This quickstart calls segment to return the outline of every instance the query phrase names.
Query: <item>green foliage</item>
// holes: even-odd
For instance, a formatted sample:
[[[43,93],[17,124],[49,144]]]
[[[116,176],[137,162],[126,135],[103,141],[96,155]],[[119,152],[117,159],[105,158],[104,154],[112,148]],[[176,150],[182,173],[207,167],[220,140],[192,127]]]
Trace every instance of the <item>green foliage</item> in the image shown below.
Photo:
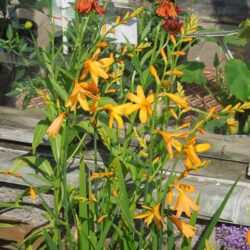
[[[209,239],[223,211],[233,191],[236,186],[239,179],[240,178],[238,178],[231,187],[223,200],[221,204],[213,216],[211,221],[205,232],[202,237],[198,247],[197,250],[203,250],[205,246],[205,241]]]
[[[169,199],[166,205],[166,199],[174,190],[182,194],[195,188],[182,184],[182,180],[191,172],[207,165],[198,156],[195,133],[210,120],[217,116],[227,115],[231,110],[216,112],[215,114],[189,107],[186,101],[184,89],[181,82],[177,82],[177,78],[188,83],[206,84],[203,74],[204,64],[197,62],[180,63],[180,56],[192,45],[189,35],[197,29],[198,19],[193,15],[183,21],[184,28],[175,39],[162,28],[163,20],[154,14],[155,8],[144,10],[140,8],[132,13],[127,13],[119,19],[106,31],[100,33],[101,27],[106,22],[105,18],[101,18],[93,11],[87,14],[77,13],[64,35],[68,38],[67,43],[56,44],[56,27],[52,25],[52,31],[48,35],[51,46],[42,49],[34,47],[35,59],[38,63],[42,73],[37,79],[38,84],[30,77],[31,92],[36,91],[45,101],[45,118],[36,125],[32,146],[33,156],[24,156],[15,160],[12,171],[1,171],[0,173],[16,177],[29,187],[16,197],[14,206],[19,206],[22,197],[31,195],[34,200],[35,193],[44,209],[44,218],[48,219],[48,224],[27,236],[22,245],[26,249],[31,249],[35,241],[42,235],[44,239],[42,247],[53,249],[122,249],[160,249],[167,236],[169,249],[175,248],[174,228],[176,224],[182,234],[189,238],[194,237],[194,227],[188,232],[178,225],[185,222],[178,218],[173,219],[176,213],[173,202]],[[108,37],[113,29],[138,15],[139,44],[133,45],[127,40],[126,45],[117,45]],[[196,122],[189,131],[182,132],[182,115],[189,110],[203,114],[202,124]],[[37,149],[48,132],[49,151],[53,159],[41,155]],[[33,170],[31,176],[43,182],[42,185],[35,185],[24,176],[19,175],[18,171],[28,167]],[[184,208],[186,215],[191,218],[189,225],[195,225],[197,214],[190,204]],[[72,185],[69,181],[68,176],[72,169],[79,173],[77,182]],[[50,206],[41,194],[52,192],[54,207]],[[174,120],[173,132],[168,130],[171,115]],[[189,247],[191,240],[184,239],[183,248]],[[182,169],[180,175],[175,174],[177,164]],[[176,204],[177,210],[183,210],[183,204]],[[63,48],[67,44],[68,54],[63,54]],[[180,163],[181,157],[186,157],[185,164]],[[180,70],[185,74],[179,78],[181,72],[176,70]],[[17,78],[22,78],[22,71]],[[246,104],[242,109],[249,109]],[[169,177],[166,171],[172,172]],[[2,204],[3,207],[11,204]],[[12,37],[10,30],[8,36]]]
[[[204,67],[205,69],[205,64],[201,62],[191,61],[187,62],[184,63],[186,64],[179,65],[178,68],[179,69],[184,73],[180,78],[182,82],[200,84],[205,84],[207,80],[204,75],[203,73]]]
[[[231,59],[233,60],[229,60],[225,66],[225,72],[227,85],[230,90],[231,93],[238,99],[243,102],[248,101],[250,100],[250,70],[249,70],[247,65],[242,61],[238,59]]]
[[[250,38],[250,19],[248,18],[239,25],[239,31],[240,29],[239,36],[240,38],[249,40]]]

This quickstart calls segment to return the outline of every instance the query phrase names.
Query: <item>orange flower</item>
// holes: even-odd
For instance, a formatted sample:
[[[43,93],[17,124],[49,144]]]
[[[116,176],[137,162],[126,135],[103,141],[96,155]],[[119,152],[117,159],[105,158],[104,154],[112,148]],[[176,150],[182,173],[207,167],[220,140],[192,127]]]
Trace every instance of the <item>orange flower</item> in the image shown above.
[[[148,117],[152,115],[152,110],[151,106],[154,101],[154,94],[151,94],[147,96],[149,97],[145,97],[142,86],[138,84],[137,89],[137,95],[130,93],[128,95],[128,99],[137,104],[134,104],[130,107],[131,108],[126,110],[126,114],[130,114],[134,112],[139,109],[140,111],[139,116],[140,120],[142,123],[146,123],[148,119]]]
[[[167,63],[167,57],[165,53],[164,49],[161,48],[160,51],[160,53],[165,64]]]
[[[183,56],[186,54],[184,51],[176,51],[172,53],[172,55]]]
[[[192,226],[188,224],[183,221],[180,220],[176,217],[171,216],[169,217],[172,221],[177,227],[182,234],[187,238],[194,237],[195,233],[195,227]]]
[[[178,197],[174,206],[173,209],[177,211],[176,216],[178,219],[181,215],[183,211],[188,217],[191,217],[191,213],[190,208],[191,208],[196,211],[199,211],[199,208],[195,203],[184,191],[190,192],[194,192],[194,188],[192,186],[180,184],[177,183],[173,186],[178,190],[179,194]]]
[[[185,165],[188,168],[186,169],[191,169],[192,167],[196,165],[200,165],[202,163],[198,155],[196,154],[199,153],[204,152],[210,149],[211,145],[209,144],[201,144],[195,145],[196,141],[196,137],[194,135],[194,137],[190,139],[188,143],[183,152],[183,156],[184,154],[186,156]]]
[[[96,0],[79,0],[73,8],[78,10],[79,13],[84,13],[88,14],[91,10],[95,10],[99,15],[101,15],[105,13],[105,10],[101,8]]]
[[[108,76],[107,72],[110,66],[114,63],[114,59],[112,53],[109,58],[103,58],[99,60],[97,60],[99,56],[101,51],[100,48],[98,48],[91,59],[87,59],[84,64],[85,68],[82,73],[80,77],[80,80],[84,79],[87,75],[89,72],[90,74],[92,79],[96,86],[98,85],[98,78],[100,77],[104,79],[108,79],[109,78],[109,74]]]
[[[101,48],[109,46],[109,44],[108,43],[103,41],[104,42],[99,42],[97,46],[99,47],[97,48]]]
[[[106,215],[102,215],[102,216],[98,218],[97,222],[99,223],[103,222],[103,220],[108,216]]]
[[[102,107],[103,110],[108,110],[110,114],[109,125],[110,129],[111,127],[112,129],[114,120],[116,120],[117,124],[119,129],[123,128],[124,124],[122,119],[121,116],[126,114],[125,112],[127,109],[130,110],[130,107],[134,104],[128,103],[120,105],[108,104],[107,104]]]
[[[71,106],[71,110],[75,110],[76,108],[77,103],[78,101],[80,105],[83,110],[87,111],[91,110],[90,109],[86,96],[87,97],[94,99],[95,99],[95,96],[93,94],[97,93],[98,89],[94,83],[82,82],[78,83],[78,80],[75,80],[74,87],[71,94],[70,98],[66,102],[65,106],[67,107]]]
[[[247,235],[247,245],[250,246],[250,230],[248,230]]]
[[[152,65],[151,64],[149,68],[150,70],[151,75],[152,74],[158,84],[159,80],[160,81],[158,74],[154,66]]]
[[[173,17],[177,16],[176,8],[175,7],[173,2],[169,0],[161,0],[159,1],[160,5],[156,10],[157,15],[164,17]]]
[[[165,231],[166,226],[164,222],[162,216],[161,218],[160,211],[161,202],[162,201],[158,202],[154,208],[148,207],[150,206],[142,205],[143,206],[141,207],[149,211],[144,213],[139,214],[134,217],[136,219],[143,219],[147,226],[149,226],[152,222],[154,219],[154,222],[158,228],[159,230],[162,226]]]
[[[188,132],[176,133],[169,133],[161,130],[157,130],[154,132],[162,136],[168,153],[170,159],[174,158],[173,157],[173,151],[172,147],[174,146],[175,148],[178,147],[182,147],[182,144],[176,140],[174,139],[177,138],[183,138],[187,137],[189,133]]]
[[[54,137],[54,139],[57,135],[62,125],[64,118],[66,114],[66,112],[62,112],[51,124],[47,131],[47,133],[48,135]]]
[[[182,76],[184,73],[182,71],[176,70],[169,70],[169,71],[165,73],[168,75]]]
[[[187,108],[188,106],[187,101],[187,97],[184,97],[184,98],[179,95],[178,93],[174,94],[170,93],[162,93],[159,95],[163,96],[167,96],[170,100],[184,108]]]
[[[104,172],[100,173],[94,172],[93,173],[90,178],[92,179],[90,180],[96,179],[100,179],[110,177],[114,175],[114,173],[112,172]]]
[[[30,186],[29,192],[32,199],[33,200],[37,199],[36,198],[36,194],[35,190],[33,186]]]
[[[22,176],[21,174],[12,172],[13,171],[4,170],[0,170],[0,174],[13,176],[19,178],[23,177]]]

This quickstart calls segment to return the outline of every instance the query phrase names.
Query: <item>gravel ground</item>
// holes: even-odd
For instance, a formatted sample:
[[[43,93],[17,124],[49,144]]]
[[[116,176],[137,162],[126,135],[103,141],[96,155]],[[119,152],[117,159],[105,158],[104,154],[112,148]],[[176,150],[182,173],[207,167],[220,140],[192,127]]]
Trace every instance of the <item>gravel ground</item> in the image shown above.
[[[26,230],[30,230],[33,226],[38,226],[43,224],[47,221],[43,216],[44,211],[39,206],[39,197],[34,201],[29,197],[22,198],[22,203],[26,205],[24,205],[25,209],[9,209],[7,208],[0,211],[0,218],[9,218],[14,221],[19,221],[23,223],[27,223],[31,226]],[[13,185],[9,185],[5,183],[0,183],[0,201],[7,202],[14,201],[17,195],[27,189],[27,187],[17,188]],[[196,234],[192,242],[192,249],[195,249],[195,245],[205,228],[208,222],[203,220],[198,222],[196,226]],[[180,249],[182,242],[182,238],[179,232],[175,227],[176,250]],[[53,206],[53,195],[43,195],[43,198],[47,201],[50,206]],[[215,250],[217,249],[215,240],[210,240]],[[37,205],[37,207],[33,207],[33,205]],[[1,237],[1,229],[0,231],[0,239]]]

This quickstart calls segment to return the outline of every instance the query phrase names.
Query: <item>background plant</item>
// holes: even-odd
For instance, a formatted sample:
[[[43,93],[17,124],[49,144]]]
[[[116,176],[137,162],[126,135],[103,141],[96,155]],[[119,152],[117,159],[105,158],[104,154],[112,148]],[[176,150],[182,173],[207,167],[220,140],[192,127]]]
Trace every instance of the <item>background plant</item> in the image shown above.
[[[207,166],[208,162],[200,159],[197,153],[207,151],[211,146],[207,144],[196,144],[196,132],[203,132],[203,126],[208,122],[230,112],[242,111],[250,108],[249,103],[227,107],[217,114],[213,108],[208,112],[189,107],[182,86],[179,80],[184,73],[179,66],[179,60],[194,40],[188,36],[198,29],[198,18],[194,15],[189,15],[181,22],[178,18],[178,9],[173,1],[160,2],[157,8],[157,13],[162,13],[158,24],[149,23],[148,28],[155,36],[151,44],[147,39],[145,29],[139,29],[139,43],[133,46],[128,40],[126,45],[113,45],[108,36],[118,26],[135,17],[139,17],[139,22],[144,23],[143,19],[148,17],[148,11],[140,8],[121,17],[114,17],[114,25],[108,30],[103,19],[96,14],[103,14],[104,9],[95,2],[78,1],[75,6],[76,18],[65,34],[68,38],[68,54],[63,54],[63,45],[56,47],[54,24],[50,38],[50,47],[41,49],[35,47],[36,57],[43,73],[39,80],[46,92],[36,91],[45,101],[44,119],[38,123],[35,129],[32,147],[33,155],[19,158],[11,171],[2,171],[1,174],[13,175],[17,178],[21,178],[30,187],[15,200],[17,207],[22,196],[29,195],[34,199],[38,196],[45,210],[44,216],[49,222],[26,237],[20,248],[29,249],[39,237],[44,236],[44,241],[40,247],[54,249],[103,249],[105,244],[108,249],[161,249],[165,239],[168,249],[174,249],[175,245],[173,227],[177,227],[183,235],[183,249],[191,249],[191,240],[195,233],[195,223],[199,209],[199,202],[191,198],[189,194],[195,192],[195,188],[183,182],[188,174]],[[34,185],[17,172],[28,163],[38,172],[33,176],[43,181],[45,185]],[[68,183],[67,174],[70,170],[69,164],[72,160],[79,161],[79,183],[73,186]],[[210,237],[212,230],[236,183],[235,183],[216,214],[200,245],[200,249],[204,248],[205,241]],[[47,132],[51,148],[52,160],[40,155],[37,149]],[[192,126],[181,121],[182,116],[190,110],[202,114],[203,118]],[[54,205],[52,209],[43,198],[42,193],[52,192],[54,197]],[[93,150],[93,166],[88,166],[85,159],[86,153]],[[92,44],[86,36],[95,22],[96,32],[91,36]],[[104,149],[106,153],[100,166],[98,153]],[[172,129],[168,125],[170,118],[176,122]],[[189,223],[180,218],[183,213],[190,219]],[[182,165],[182,171],[176,172],[177,165]],[[88,143],[90,137],[92,142],[92,148]],[[176,28],[172,30],[173,20]],[[184,164],[180,163],[180,159],[184,159]]]

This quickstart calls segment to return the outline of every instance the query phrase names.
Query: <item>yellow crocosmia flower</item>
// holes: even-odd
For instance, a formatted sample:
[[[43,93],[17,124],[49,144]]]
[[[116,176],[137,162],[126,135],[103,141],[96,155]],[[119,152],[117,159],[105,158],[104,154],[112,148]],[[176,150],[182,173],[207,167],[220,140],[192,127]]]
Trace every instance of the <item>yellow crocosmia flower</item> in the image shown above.
[[[71,94],[70,98],[66,101],[65,106],[67,107],[71,106],[71,110],[75,110],[78,102],[83,110],[88,111],[90,110],[89,103],[88,105],[87,97],[94,99],[95,99],[94,93],[95,94],[96,94],[98,90],[97,86],[93,83],[85,82],[80,82],[79,84],[78,80],[75,80],[74,87]]]
[[[108,216],[106,215],[102,215],[102,216],[98,218],[97,222],[99,223],[103,222],[103,220]]]
[[[234,117],[231,117],[227,119],[227,129],[229,133],[229,134],[234,135],[238,133],[239,129],[239,122],[237,120],[236,121]]]
[[[29,191],[31,197],[33,201],[34,200],[36,199],[36,194],[35,190],[33,186],[30,186]]]
[[[188,132],[176,133],[170,133],[160,130],[156,130],[155,133],[161,135],[164,141],[168,154],[169,158],[172,159],[173,159],[173,148],[171,147],[177,147],[177,144],[181,149],[182,145],[182,144],[175,139],[178,138],[186,138],[189,134]]]
[[[47,133],[49,136],[56,137],[62,125],[64,118],[66,114],[66,112],[62,112],[51,124],[47,131]]]
[[[95,179],[99,179],[111,177],[115,174],[112,172],[105,172],[99,173],[95,172],[91,175],[90,179],[91,177],[91,180]]]
[[[186,157],[185,163],[185,167],[189,170],[193,168],[194,166],[198,166],[202,163],[198,155],[196,154],[199,153],[204,152],[210,149],[211,145],[209,144],[201,144],[195,145],[196,141],[196,137],[194,135],[193,137],[189,139],[185,146],[183,151],[182,152],[183,156]],[[173,145],[178,152],[181,152],[182,148],[182,147],[176,144]]]
[[[102,34],[103,34],[107,32],[107,25],[105,24],[103,24],[101,28],[101,30]]]
[[[130,114],[136,111],[136,110],[140,110],[139,115],[140,120],[142,123],[146,123],[148,119],[148,117],[152,115],[152,109],[151,105],[153,104],[154,100],[155,99],[154,94],[151,94],[146,97],[145,97],[142,86],[138,84],[137,89],[137,95],[130,93],[128,95],[128,99],[133,102],[136,103],[130,107],[131,108],[126,110],[126,114]]]
[[[183,51],[176,51],[171,54],[179,56],[184,56],[186,53]]]
[[[152,74],[158,84],[160,82],[157,71],[156,70],[154,66],[152,65],[151,64],[149,68],[150,70],[151,75]]]
[[[74,200],[76,200],[80,201],[84,203],[90,200],[86,198],[81,196],[76,196],[75,195]]]
[[[195,188],[192,186],[185,184],[178,184],[179,188],[180,188],[185,191],[192,193],[196,192],[195,191]]]
[[[185,32],[184,28],[182,26],[180,30],[182,36],[184,36]]]
[[[172,116],[173,116],[177,121],[178,117],[175,111],[173,110],[175,109],[170,108],[169,111]]]
[[[121,16],[117,16],[115,23],[117,26],[119,24],[121,20]]]
[[[187,98],[185,97],[186,98],[180,97],[180,96],[177,92],[176,94],[168,93],[162,93],[161,96],[167,96],[170,100],[184,108],[187,108],[188,106],[187,102]]]
[[[249,247],[250,245],[250,230],[248,230],[247,233],[247,242],[246,242]]]
[[[230,110],[231,109],[233,105],[229,104],[231,105],[227,105],[221,112],[225,112]]]
[[[175,184],[175,187],[179,193],[175,204],[173,208],[174,211],[177,211],[176,216],[178,218],[180,217],[183,212],[189,217],[191,217],[191,209],[196,210],[194,211],[199,211],[199,207],[195,204],[194,200],[192,199],[187,195],[179,184]],[[186,189],[185,190],[186,192]]]
[[[181,76],[184,74],[182,71],[176,70],[170,70],[166,72],[166,75],[170,75]]]
[[[99,42],[97,46],[99,48],[101,48],[109,46],[109,44],[108,43],[103,41],[104,42]]]
[[[164,49],[161,48],[160,51],[160,53],[165,64],[167,63],[167,57],[165,53]]]
[[[171,216],[169,217],[172,221],[177,227],[182,234],[187,238],[189,239],[191,236],[191,238],[194,237],[195,233],[195,227],[192,226],[183,221],[180,220],[176,217]]]
[[[172,188],[168,191],[167,196],[167,204],[170,206],[172,204],[173,198],[173,193]]]
[[[114,120],[116,120],[117,124],[119,129],[123,128],[124,124],[122,118],[122,116],[127,114],[126,111],[127,110],[131,110],[131,107],[134,105],[131,103],[125,103],[127,104],[117,105],[111,104],[107,104],[103,106],[102,107],[103,110],[108,110],[110,114],[109,125],[110,129],[111,127],[112,129]]]
[[[84,64],[84,69],[80,77],[80,80],[82,80],[86,77],[89,72],[90,74],[92,79],[96,86],[98,85],[98,78],[100,77],[104,79],[108,79],[109,77],[108,73],[107,72],[110,66],[114,63],[114,59],[112,53],[109,58],[103,58],[99,60],[98,59],[99,56],[101,51],[100,48],[98,48],[91,59],[87,59]]]
[[[176,41],[175,36],[172,34],[170,34],[170,39],[174,46],[175,46],[177,42]]]
[[[12,172],[13,171],[4,170],[0,170],[0,174],[13,176],[19,178],[23,177],[22,176],[21,174]]]
[[[195,152],[201,153],[202,152],[208,151],[211,147],[211,145],[209,144],[199,144],[195,146]]]
[[[143,208],[149,211],[139,214],[134,217],[136,219],[143,219],[147,226],[149,226],[152,222],[154,219],[154,222],[158,228],[159,230],[162,226],[165,231],[166,227],[166,226],[164,222],[162,216],[161,218],[160,211],[161,201],[157,203],[155,207],[152,208],[148,206],[144,205],[142,205],[142,209]]]
[[[192,42],[193,40],[193,38],[191,37],[187,37],[189,38],[185,38],[180,41],[182,42],[186,42],[184,43],[188,42]]]

